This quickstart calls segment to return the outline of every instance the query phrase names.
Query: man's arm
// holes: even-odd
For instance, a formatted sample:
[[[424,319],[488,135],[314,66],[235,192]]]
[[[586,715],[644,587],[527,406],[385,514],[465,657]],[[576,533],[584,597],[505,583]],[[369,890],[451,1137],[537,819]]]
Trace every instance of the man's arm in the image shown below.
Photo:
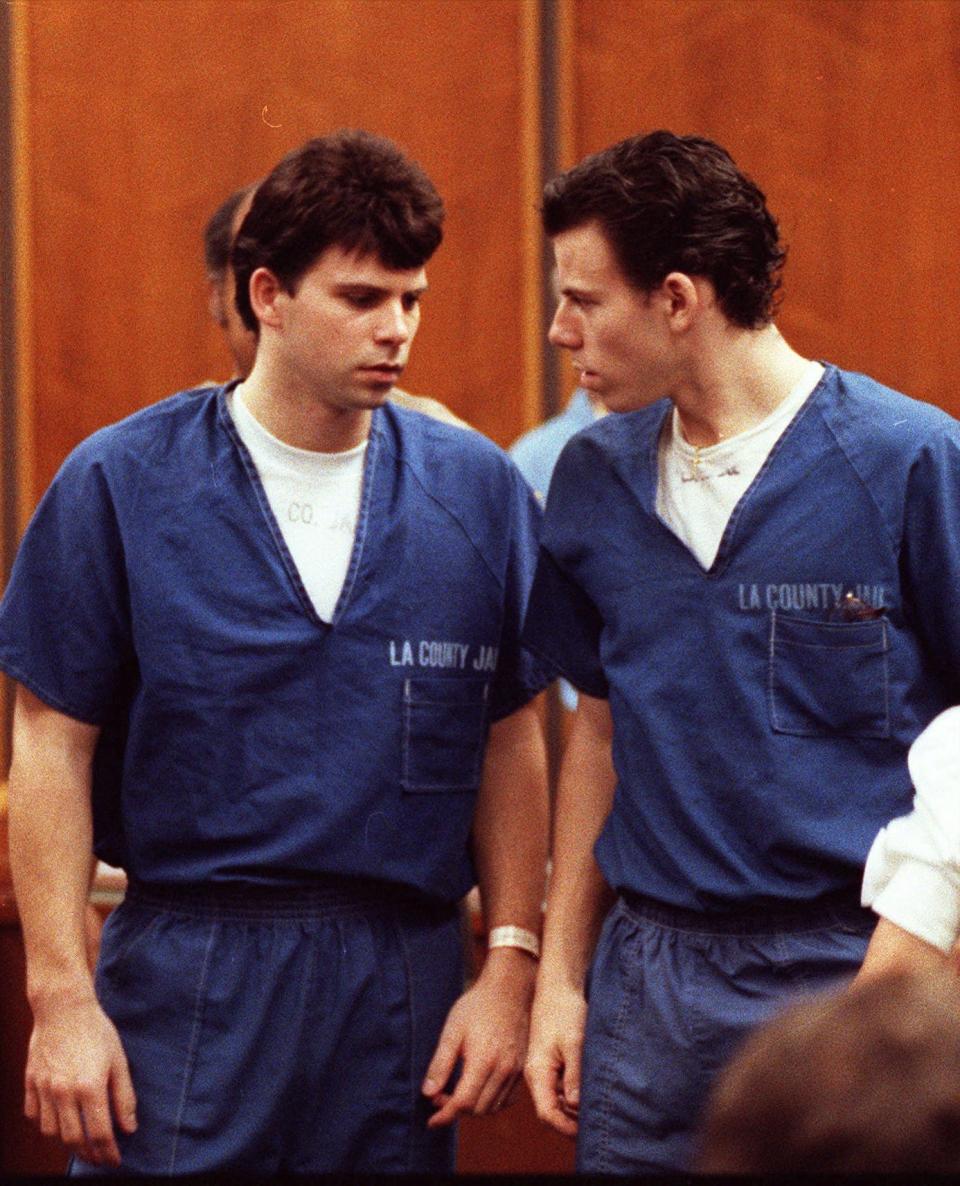
[[[536,709],[528,705],[491,726],[474,822],[473,845],[484,918],[488,928],[513,924],[539,935],[547,851],[548,809],[546,752]],[[421,1089],[439,1107],[429,1122],[431,1128],[451,1123],[462,1112],[485,1114],[504,1104],[522,1069],[527,1039],[529,1010],[537,963],[531,955],[517,948],[499,947],[489,951],[478,979],[451,1009]],[[462,1060],[462,1074],[452,1095],[443,1090],[458,1060]]]
[[[913,811],[882,828],[868,855],[863,882],[863,902],[881,916],[861,970],[860,978],[896,968],[916,967],[923,968],[946,961],[960,934],[960,706],[942,712],[912,744],[907,763],[915,791]]]
[[[91,874],[92,846],[91,770],[99,730],[50,708],[22,686],[18,686],[14,713],[13,752],[8,791],[11,869],[27,955],[27,993],[34,1019],[25,1075],[25,1112],[47,1136],[57,1136],[72,1150],[91,1163],[119,1165],[120,1159],[111,1121],[111,1106],[123,1131],[135,1130],[135,1097],[120,1039],[95,999],[85,940],[85,913]]]
[[[905,971],[924,970],[941,970],[950,963],[951,957],[935,946],[903,929],[887,919],[880,917],[871,939],[864,961],[856,978],[856,983],[872,977]]]
[[[593,846],[612,808],[615,780],[612,759],[612,724],[608,702],[581,694],[560,776],[554,837],[553,866],[545,924],[544,949],[532,1014],[526,1077],[539,1118],[562,1133],[573,1136],[577,1131],[576,1114],[579,1103],[581,1055],[586,1016],[585,979],[602,921],[611,903],[611,892],[602,878],[593,855]]]

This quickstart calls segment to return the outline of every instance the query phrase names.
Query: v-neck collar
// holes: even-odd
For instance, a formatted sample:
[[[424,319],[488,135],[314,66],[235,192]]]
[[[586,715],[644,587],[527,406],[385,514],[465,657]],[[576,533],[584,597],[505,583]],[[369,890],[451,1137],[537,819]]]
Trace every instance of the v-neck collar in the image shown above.
[[[282,567],[302,610],[318,629],[327,633],[341,621],[349,606],[357,578],[361,570],[369,523],[378,460],[383,436],[381,424],[382,407],[373,410],[364,462],[360,502],[350,559],[342,587],[329,623],[321,618],[312,602],[274,514],[252,457],[242,440],[228,408],[226,397],[240,382],[235,380],[222,387],[217,395],[219,421],[239,455],[246,478],[249,482]]]
[[[737,502],[730,514],[713,561],[709,568],[705,568],[687,544],[679,538],[657,513],[657,496],[659,477],[659,447],[661,436],[672,413],[673,403],[668,399],[662,413],[650,430],[642,450],[627,452],[627,458],[635,457],[641,467],[637,483],[632,482],[628,473],[628,487],[641,492],[640,502],[644,510],[683,552],[701,576],[712,579],[721,575],[728,563],[732,553],[739,524],[750,503],[754,500],[767,475],[809,411],[819,399],[828,380],[834,376],[836,369],[832,364],[822,362],[824,369],[817,383],[773,445],[755,477]]]

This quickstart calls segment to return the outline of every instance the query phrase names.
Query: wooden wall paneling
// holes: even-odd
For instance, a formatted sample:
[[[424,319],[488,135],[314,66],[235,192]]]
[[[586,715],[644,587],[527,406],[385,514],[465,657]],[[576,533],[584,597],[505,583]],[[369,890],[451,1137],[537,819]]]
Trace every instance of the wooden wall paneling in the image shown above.
[[[957,66],[960,8],[953,0],[764,0],[646,0],[638,5],[612,0],[574,0],[576,157],[625,136],[657,127],[704,134],[721,142],[764,189],[791,251],[785,275],[785,300],[778,324],[800,350],[868,373],[893,386],[960,414],[960,337],[951,331],[960,314],[960,272],[951,265],[960,245],[960,77]]]
[[[543,321],[545,313],[543,275],[544,241],[540,225],[539,206],[543,182],[542,175],[544,119],[551,116],[545,109],[543,91],[544,63],[542,59],[544,30],[543,7],[539,0],[529,0],[521,6],[521,50],[519,64],[521,92],[521,137],[519,147],[521,176],[522,260],[523,287],[520,296],[523,352],[520,431],[526,431],[540,422],[549,406]]]
[[[24,3],[5,4],[0,26],[0,52],[3,56],[3,101],[0,105],[3,145],[2,175],[6,180],[0,192],[0,269],[0,430],[2,437],[0,492],[0,581],[4,581],[12,563],[16,545],[31,510],[33,482],[32,357],[29,250],[28,121],[25,91],[27,44]],[[10,757],[9,735],[12,716],[12,686],[6,677],[0,677],[0,774],[5,776]]]
[[[45,488],[66,452],[91,431],[179,388],[228,371],[225,353],[204,309],[200,233],[207,216],[229,190],[265,172],[283,153],[309,136],[341,126],[364,126],[395,138],[425,166],[443,193],[449,213],[446,240],[431,265],[424,321],[405,386],[439,397],[503,444],[531,420],[527,407],[538,377],[522,311],[532,225],[524,210],[530,199],[519,147],[529,141],[530,85],[522,73],[529,0],[457,0],[293,0],[280,6],[266,0],[182,0],[172,5],[123,0],[46,0],[23,9],[30,50],[25,95],[29,115],[33,345],[32,377],[37,396],[32,421],[37,447],[32,500]]]

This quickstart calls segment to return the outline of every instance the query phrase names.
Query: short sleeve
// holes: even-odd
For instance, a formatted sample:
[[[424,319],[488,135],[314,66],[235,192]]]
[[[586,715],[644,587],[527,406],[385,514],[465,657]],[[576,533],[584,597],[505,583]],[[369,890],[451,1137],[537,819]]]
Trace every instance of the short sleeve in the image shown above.
[[[529,601],[523,636],[525,645],[582,692],[598,698],[606,698],[610,692],[600,659],[599,648],[602,620],[596,607],[588,596],[572,578],[565,573],[546,545],[540,547],[536,571]]]
[[[913,627],[922,640],[931,665],[938,668],[953,701],[960,700],[960,508],[960,426],[950,422],[937,437],[923,446],[913,464],[909,474],[902,532],[901,567]]]
[[[600,657],[600,641],[603,624],[599,610],[580,579],[578,566],[586,554],[584,535],[599,512],[596,493],[589,479],[591,470],[596,470],[596,459],[582,433],[570,440],[562,452],[553,475],[536,570],[524,628],[524,644],[583,693],[605,699],[610,692]]]
[[[546,663],[523,643],[522,628],[535,570],[539,535],[542,522],[542,512],[532,492],[515,466],[510,463],[509,543],[504,586],[504,612],[490,714],[493,722],[504,718],[524,705],[553,680],[555,674]]]
[[[102,725],[114,715],[115,703],[131,663],[130,617],[123,549],[107,480],[89,440],[69,457],[36,510],[19,549],[0,609],[0,667],[51,707],[85,723]]]

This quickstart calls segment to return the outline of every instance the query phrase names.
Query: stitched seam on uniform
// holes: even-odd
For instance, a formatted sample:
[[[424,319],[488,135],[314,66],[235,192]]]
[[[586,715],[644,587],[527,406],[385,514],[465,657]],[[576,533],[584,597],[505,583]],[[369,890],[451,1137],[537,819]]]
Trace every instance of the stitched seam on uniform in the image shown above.
[[[607,1068],[599,1103],[600,1116],[599,1133],[599,1159],[598,1172],[607,1172],[610,1143],[610,1104],[611,1088],[617,1065],[617,1058],[622,1050],[625,1025],[630,1005],[635,994],[629,976],[624,975],[625,970],[618,954],[617,961],[620,966],[620,974],[624,980],[624,986],[614,1025],[614,1047],[615,1055]],[[641,945],[635,933],[630,944],[632,955],[636,956],[636,949]]]
[[[126,958],[140,942],[144,940],[160,923],[160,915],[155,913],[142,922],[140,926],[135,928],[133,934],[129,936],[123,944],[109,952],[111,959],[118,962]],[[118,911],[123,908],[124,902],[117,907]],[[129,910],[124,913],[129,914]]]
[[[60,697],[49,693],[42,684],[20,667],[15,657],[8,658],[6,653],[0,655],[0,669],[12,679],[23,685],[46,704],[86,724],[102,726],[105,722],[107,716],[76,709],[76,705],[69,704]]]
[[[889,662],[890,644],[888,636],[888,624],[886,620],[882,620],[882,625],[884,648],[882,653],[883,665],[883,680],[885,713],[884,726],[882,733],[882,737],[890,737],[890,685]]]
[[[401,953],[407,991],[409,1024],[408,1038],[409,1044],[408,1061],[409,1102],[411,1120],[415,1119],[419,1084],[415,1083],[414,1068],[414,1059],[416,1048],[417,1021],[413,985],[412,964],[404,932],[396,912],[391,922]],[[406,1156],[407,1172],[414,1173],[414,1144],[415,1122],[408,1124],[407,1152]]]
[[[305,1170],[300,1166],[290,1166],[290,1151],[294,1149],[297,1159],[303,1156],[303,1146],[295,1139],[301,1128],[300,1113],[292,1101],[287,1112],[288,1133],[293,1128],[293,1138],[283,1137],[282,1151],[277,1156],[277,1172],[282,1176],[310,1173],[310,1169]],[[298,946],[306,948],[308,971],[306,978],[307,988],[303,995],[309,1007],[313,1005],[318,983],[319,957],[317,936],[315,932],[301,930]],[[293,1077],[287,1077],[287,1091],[295,1098],[299,1089],[303,1099],[312,1096],[310,1076],[304,1073],[303,1066],[300,1062]],[[344,934],[343,919],[339,917],[333,919],[337,936],[337,945],[342,955],[345,950],[347,940]]]
[[[330,625],[321,619],[306,590],[270,504],[254,461],[238,432],[224,401],[217,407],[226,433],[238,450],[242,466],[250,483],[271,537],[280,557],[281,563],[303,607],[315,622],[326,628]]]
[[[776,707],[775,684],[775,661],[776,619],[777,611],[775,607],[771,612],[768,649],[768,705],[772,726],[777,731],[780,727]]]
[[[372,506],[375,477],[381,442],[381,434],[376,415],[371,420],[363,471],[360,503],[350,560],[345,578],[331,616],[331,624],[338,622],[347,608],[362,565],[362,559],[367,539],[370,513]]]
[[[857,483],[863,491],[866,497],[877,513],[880,520],[895,561],[899,555],[903,542],[903,536],[897,538],[888,526],[886,515],[873,490],[861,473],[859,467],[841,438],[823,410],[820,410],[820,418],[822,423],[856,477]],[[905,513],[906,499],[903,504]]]
[[[209,963],[218,929],[218,921],[213,921],[204,952],[196,993],[193,1019],[185,1064],[182,1089],[175,1122],[168,1173],[174,1175],[181,1126],[198,1048],[204,1003],[204,997]]]
[[[428,499],[443,511],[449,518],[455,522],[472,549],[476,554],[484,567],[490,574],[496,583],[498,588],[502,590],[506,584],[503,575],[496,572],[467,529],[459,516],[448,506],[431,492],[425,485],[413,465],[405,458],[398,458],[393,452],[394,460],[399,462],[414,480],[424,495]]]
[[[813,404],[814,397],[826,378],[828,368],[826,368],[812,391],[772,446],[759,470],[750,484],[733,509],[723,532],[717,553],[712,564],[705,572],[714,577],[719,576],[727,566],[735,532],[740,519],[755,495],[774,460],[796,428],[802,421]]]
[[[802,732],[788,728],[787,724],[780,721],[777,711],[776,684],[776,628],[778,611],[775,607],[771,612],[768,651],[768,669],[767,688],[768,710],[772,728],[776,731],[795,736],[806,736],[819,737],[821,733],[807,730]],[[851,731],[841,735],[857,738],[886,738],[890,736],[890,694],[888,622],[882,618],[878,623],[884,645],[880,653],[882,664],[882,690],[884,705],[884,718],[880,729],[867,731],[859,730],[855,732]],[[787,645],[804,645],[791,642]],[[818,649],[809,645],[807,649]],[[866,649],[864,648],[844,648],[848,649]],[[876,644],[869,644],[871,648]]]

